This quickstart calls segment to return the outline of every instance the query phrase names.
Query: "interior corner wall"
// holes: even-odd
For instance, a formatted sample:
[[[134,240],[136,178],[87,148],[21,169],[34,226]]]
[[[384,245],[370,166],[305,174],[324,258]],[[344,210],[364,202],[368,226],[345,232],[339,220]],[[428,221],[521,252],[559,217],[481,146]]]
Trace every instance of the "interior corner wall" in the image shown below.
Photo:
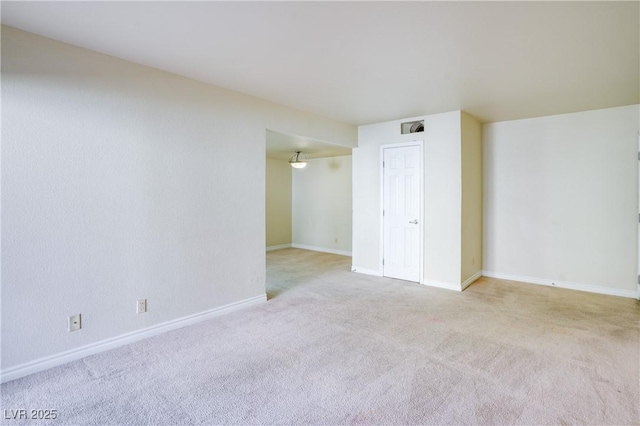
[[[380,145],[424,140],[424,239],[423,256],[425,281],[453,287],[460,285],[461,227],[461,136],[461,111],[453,112],[366,125],[358,127],[358,147],[353,150],[353,270],[378,275],[382,275],[381,206],[381,170]],[[424,119],[425,132],[401,135],[401,122]]]
[[[292,241],[292,169],[287,160],[266,158],[266,201],[266,248],[287,245],[291,245]]]
[[[273,129],[348,146],[356,145],[357,127],[324,118],[4,26],[1,39],[2,69],[2,224],[2,290],[1,311],[2,371],[40,362],[49,357],[246,300],[265,296],[265,128]],[[67,316],[81,312],[83,328],[70,334],[67,330]],[[135,314],[135,300],[148,299],[148,313]]]
[[[461,213],[462,217],[461,230],[462,241],[461,246],[461,282],[465,283],[474,277],[478,277],[482,270],[482,251],[483,247],[482,229],[483,225],[482,214],[483,192],[482,181],[483,177],[482,168],[482,127],[479,121],[469,114],[462,112],[461,117],[462,171],[462,204]]]
[[[352,155],[313,159],[309,160],[306,169],[293,169],[292,209],[293,237],[293,246],[298,247],[350,256],[352,252]]]
[[[483,126],[484,160],[484,270],[493,275],[544,283],[559,282],[571,287],[631,296],[636,290],[638,203],[638,170],[637,149],[639,125],[639,105],[623,107],[488,124]]]

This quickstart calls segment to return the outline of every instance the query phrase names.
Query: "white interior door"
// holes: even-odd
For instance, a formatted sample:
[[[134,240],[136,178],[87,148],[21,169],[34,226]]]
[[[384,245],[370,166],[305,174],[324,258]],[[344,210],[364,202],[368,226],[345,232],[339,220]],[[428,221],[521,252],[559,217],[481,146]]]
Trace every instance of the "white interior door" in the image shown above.
[[[420,144],[404,146],[383,148],[383,275],[389,277],[410,281],[420,282],[422,219],[422,148]]]

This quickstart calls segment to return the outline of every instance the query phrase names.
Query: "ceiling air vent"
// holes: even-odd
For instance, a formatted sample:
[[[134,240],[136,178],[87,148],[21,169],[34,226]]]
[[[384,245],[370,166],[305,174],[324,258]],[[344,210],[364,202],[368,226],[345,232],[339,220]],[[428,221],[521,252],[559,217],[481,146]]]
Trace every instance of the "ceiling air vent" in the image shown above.
[[[412,133],[423,132],[424,130],[424,120],[421,120],[417,121],[413,121],[409,122],[401,123],[401,134],[408,134]]]

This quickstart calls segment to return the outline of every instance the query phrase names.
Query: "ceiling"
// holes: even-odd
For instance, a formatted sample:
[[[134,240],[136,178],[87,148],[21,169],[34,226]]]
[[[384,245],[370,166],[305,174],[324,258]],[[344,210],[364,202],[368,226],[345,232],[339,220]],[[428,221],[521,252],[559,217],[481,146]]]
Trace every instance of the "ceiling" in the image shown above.
[[[267,144],[266,153],[266,157],[274,159],[287,160],[291,158],[295,151],[300,151],[304,153],[308,159],[331,157],[346,155],[351,155],[352,148],[332,144],[318,140],[305,137],[285,134],[269,130],[266,130],[266,137]]]
[[[44,36],[345,122],[358,125],[463,109],[484,122],[510,120],[640,103],[640,63],[639,2],[398,2],[166,2],[14,2],[2,1],[2,23]],[[289,151],[298,144],[319,142],[288,135]],[[274,143],[273,152],[284,149],[282,140]]]

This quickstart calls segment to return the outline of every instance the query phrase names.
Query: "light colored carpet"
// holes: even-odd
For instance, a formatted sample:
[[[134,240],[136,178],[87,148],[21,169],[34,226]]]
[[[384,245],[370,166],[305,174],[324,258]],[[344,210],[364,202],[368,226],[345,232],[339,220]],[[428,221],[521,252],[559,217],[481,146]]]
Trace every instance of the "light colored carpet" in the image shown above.
[[[640,424],[640,302],[633,300],[483,278],[461,293],[349,272],[350,258],[302,250],[288,249],[268,253],[268,303],[263,304],[4,384],[2,388],[2,409],[47,408],[59,410],[58,424]],[[5,425],[21,423],[4,419]]]

